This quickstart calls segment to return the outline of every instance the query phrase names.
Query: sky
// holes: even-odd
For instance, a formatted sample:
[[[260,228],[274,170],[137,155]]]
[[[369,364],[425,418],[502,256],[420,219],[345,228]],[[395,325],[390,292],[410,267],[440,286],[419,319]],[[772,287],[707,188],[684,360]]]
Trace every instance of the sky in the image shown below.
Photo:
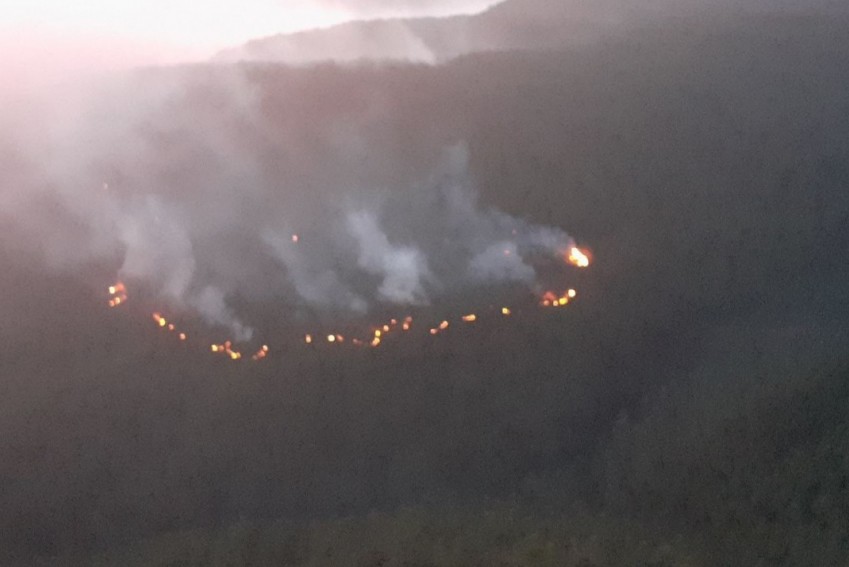
[[[200,3],[195,0],[84,0],[73,2],[63,0],[4,0],[0,25],[0,93],[53,84],[82,73],[88,74],[143,65],[156,65],[202,60],[222,49],[259,37],[332,25],[353,19],[419,15],[441,15],[476,12],[492,4],[495,0],[318,0],[210,0]]]
[[[118,44],[138,50],[146,46],[153,59],[167,59],[199,56],[258,37],[331,25],[351,19],[414,15],[440,15],[481,11],[495,0],[368,0],[356,2],[341,0],[209,0],[200,4],[195,0],[84,0],[76,3],[63,0],[7,0],[3,5],[0,32],[8,39],[13,36],[17,41],[30,37],[43,41],[48,40],[67,42]]]

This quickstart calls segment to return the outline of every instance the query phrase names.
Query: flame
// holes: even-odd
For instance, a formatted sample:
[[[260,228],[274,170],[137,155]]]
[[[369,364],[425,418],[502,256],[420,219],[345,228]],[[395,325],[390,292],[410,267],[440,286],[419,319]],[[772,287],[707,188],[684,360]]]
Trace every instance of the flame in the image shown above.
[[[364,346],[379,347],[388,334],[399,327],[404,331],[411,331],[413,324],[413,316],[408,316],[403,319],[391,318],[389,322],[372,328],[373,337],[369,339],[351,338],[351,343],[356,346]],[[539,305],[548,308],[560,308],[569,305],[577,296],[578,292],[571,288],[562,293],[547,290],[541,296]],[[562,253],[566,261],[580,268],[587,268],[592,262],[590,252],[574,247]],[[109,307],[117,307],[127,301],[126,287],[121,281],[108,287],[110,298],[108,302]],[[158,327],[176,333],[180,341],[184,342],[188,340],[187,333],[179,331],[178,327],[159,312],[154,312],[151,316]],[[214,344],[210,347],[212,353],[225,355],[234,361],[243,359],[242,353],[233,349],[232,341],[227,341],[223,344]],[[436,326],[429,329],[429,334],[435,336],[449,329],[451,318],[442,321]],[[256,362],[269,356],[270,350],[269,345],[263,345],[251,358]],[[326,334],[326,341],[331,344],[342,344],[347,340],[342,334]],[[463,323],[474,323],[478,321],[479,315],[475,313],[469,313],[458,317]],[[500,307],[501,316],[508,317],[513,316],[513,311],[509,306]],[[313,334],[304,334],[304,342],[308,345],[314,344]],[[292,241],[296,243],[301,239],[297,234],[292,234]],[[498,308],[491,306],[487,312],[493,311],[498,312]],[[511,250],[505,250],[505,254],[509,254]]]
[[[558,308],[567,306],[570,302],[577,294],[575,290],[569,289],[561,295],[559,295],[552,291],[548,291],[543,294],[540,305],[544,307],[549,307]]]
[[[580,268],[585,268],[589,267],[590,263],[590,259],[588,253],[576,247],[572,247],[570,250],[567,258],[568,262]]]
[[[232,341],[227,341],[222,345],[215,344],[211,345],[211,352],[217,354],[222,353],[228,356],[231,360],[236,361],[240,360],[242,357],[242,353],[239,352],[232,349]]]
[[[119,306],[126,302],[128,298],[125,285],[120,282],[108,287],[110,298],[107,303],[111,309]]]
[[[268,345],[263,345],[259,351],[252,356],[252,360],[257,361],[261,360],[267,357],[270,351]]]

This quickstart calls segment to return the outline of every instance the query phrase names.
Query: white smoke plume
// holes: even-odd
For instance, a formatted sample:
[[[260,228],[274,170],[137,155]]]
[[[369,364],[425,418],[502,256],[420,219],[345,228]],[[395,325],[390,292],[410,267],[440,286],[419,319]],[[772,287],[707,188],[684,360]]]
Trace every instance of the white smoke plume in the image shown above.
[[[265,86],[237,68],[195,68],[172,72],[144,72],[108,82],[74,105],[62,104],[11,123],[12,151],[1,155],[10,172],[0,183],[0,204],[52,267],[67,270],[98,262],[115,266],[120,277],[164,302],[198,314],[212,325],[227,327],[235,340],[248,341],[254,330],[236,306],[259,301],[278,301],[281,314],[328,312],[358,316],[381,306],[419,306],[437,303],[441,297],[504,284],[535,285],[537,257],[554,257],[573,246],[572,238],[559,229],[536,226],[479,204],[468,173],[468,155],[464,144],[439,146],[424,138],[419,148],[405,148],[416,167],[410,166],[372,132],[373,103],[360,112],[301,124],[302,116],[287,111],[285,91]]]

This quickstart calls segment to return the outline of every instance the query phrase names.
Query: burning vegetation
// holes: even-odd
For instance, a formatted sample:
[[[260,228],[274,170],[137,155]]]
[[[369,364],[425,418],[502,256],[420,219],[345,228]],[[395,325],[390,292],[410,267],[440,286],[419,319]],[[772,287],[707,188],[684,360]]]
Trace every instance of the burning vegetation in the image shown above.
[[[386,322],[372,327],[367,337],[357,336],[349,338],[335,331],[317,335],[327,337],[323,342],[330,346],[338,347],[348,344],[358,348],[376,348],[381,346],[390,335],[408,333],[413,330],[414,317],[410,315],[403,318],[393,318]],[[468,325],[477,324],[484,324],[496,317],[505,318],[513,316],[515,307],[506,306],[498,307],[491,307],[483,313],[468,313],[456,317],[456,322]],[[543,308],[564,308],[577,298],[577,290],[570,288],[562,292],[546,291],[540,295],[538,305]],[[180,342],[189,342],[188,333],[181,330],[160,312],[153,312],[152,318],[157,328],[163,331],[174,334]],[[232,340],[228,340],[221,343],[213,343],[208,351],[217,356],[222,356],[234,361],[240,361],[246,358],[241,351],[236,349]],[[128,297],[126,284],[120,282],[108,287],[109,297],[108,307],[116,307],[126,302]],[[589,267],[590,261],[588,253],[574,247],[563,257],[568,264],[581,268]],[[436,336],[449,332],[452,327],[452,318],[444,318],[428,328],[430,336]],[[258,362],[268,358],[272,350],[268,344],[263,344],[254,354],[249,357],[251,361]],[[302,344],[313,346],[316,342],[314,333],[305,333]]]

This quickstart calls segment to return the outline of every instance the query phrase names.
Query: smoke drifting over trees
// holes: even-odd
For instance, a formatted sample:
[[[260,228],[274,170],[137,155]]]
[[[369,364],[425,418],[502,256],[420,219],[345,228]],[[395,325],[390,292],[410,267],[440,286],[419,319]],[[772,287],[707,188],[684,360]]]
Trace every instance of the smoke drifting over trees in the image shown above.
[[[0,421],[0,546],[5,564],[167,564],[171,562],[316,565],[352,564],[669,565],[839,564],[846,556],[847,347],[849,211],[849,125],[847,20],[833,4],[762,11],[709,4],[672,24],[627,26],[589,43],[472,54],[437,65],[332,65],[298,68],[265,63],[149,69],[106,79],[78,98],[72,92],[3,112],[0,191],[2,343]],[[565,230],[593,248],[592,269],[566,271],[580,298],[563,313],[520,312],[501,325],[471,326],[377,350],[281,349],[259,364],[232,364],[167,340],[129,310],[105,310],[102,289],[119,270],[146,290],[139,302],[166,298],[238,332],[283,333],[329,313],[353,317],[400,302],[438,314],[502,280],[508,294],[547,278],[545,258],[571,241]]]

